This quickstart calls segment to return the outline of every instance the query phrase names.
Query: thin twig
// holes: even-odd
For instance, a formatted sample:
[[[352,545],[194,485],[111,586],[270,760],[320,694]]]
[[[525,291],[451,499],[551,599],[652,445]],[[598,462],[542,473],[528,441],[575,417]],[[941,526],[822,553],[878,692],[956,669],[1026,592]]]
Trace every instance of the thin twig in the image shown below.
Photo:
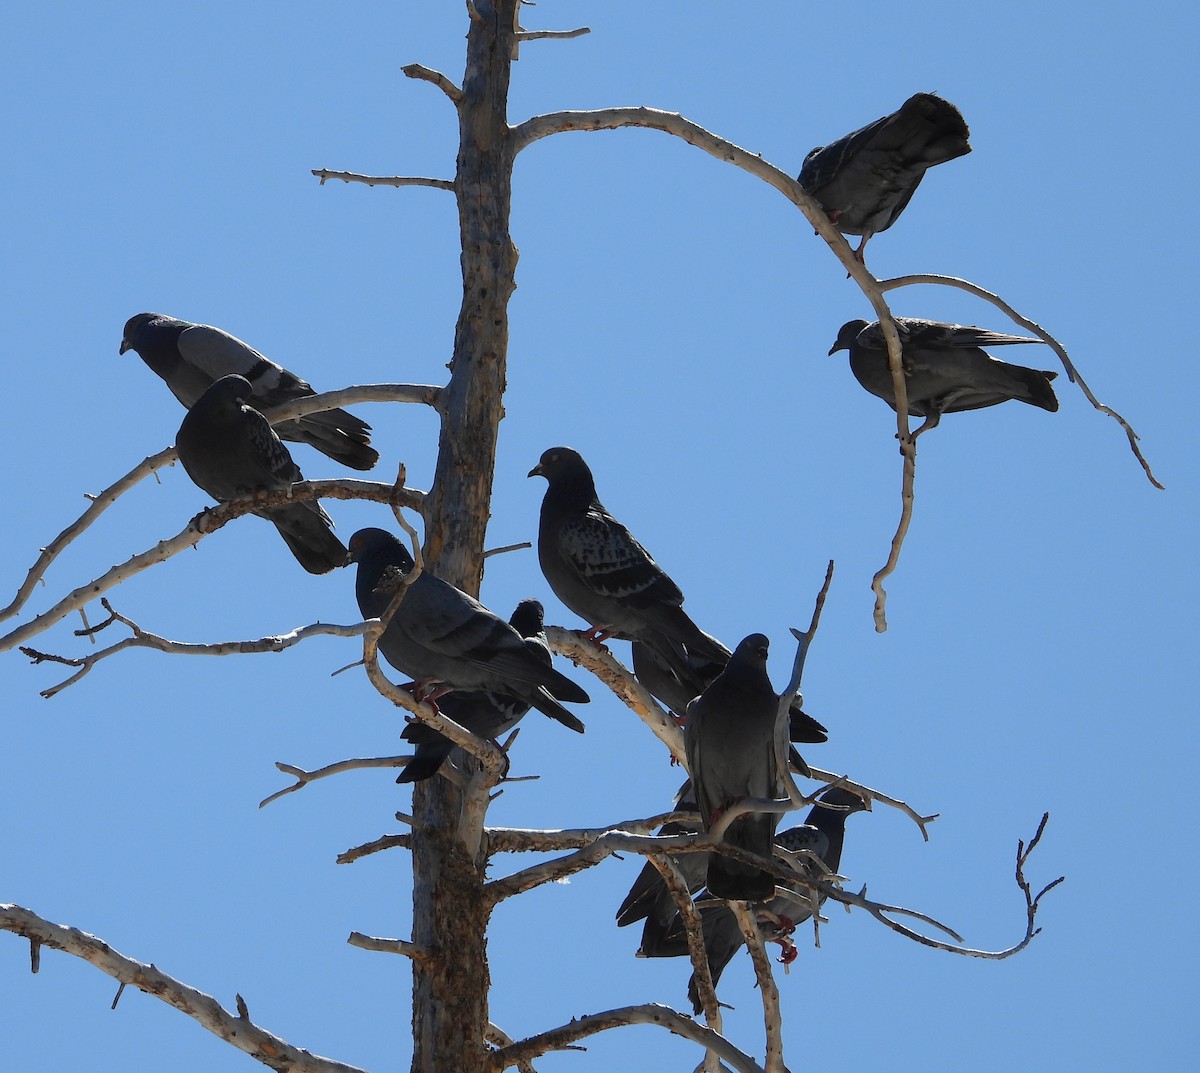
[[[411,755],[385,757],[353,758],[330,764],[315,770],[306,770],[296,766],[277,761],[275,766],[283,773],[294,776],[297,782],[273,793],[261,801],[258,807],[262,808],[281,797],[298,791],[311,782],[348,771],[381,768],[394,768],[406,766],[412,759]]]
[[[403,66],[401,70],[409,78],[426,81],[441,89],[456,107],[461,104],[464,95],[462,89],[444,74],[416,63]]]
[[[320,185],[324,185],[329,180],[340,180],[347,183],[360,183],[371,187],[378,186],[399,187],[420,186],[452,191],[457,188],[453,180],[424,177],[402,176],[371,176],[357,173],[327,169],[311,169],[311,173],[320,180]]]

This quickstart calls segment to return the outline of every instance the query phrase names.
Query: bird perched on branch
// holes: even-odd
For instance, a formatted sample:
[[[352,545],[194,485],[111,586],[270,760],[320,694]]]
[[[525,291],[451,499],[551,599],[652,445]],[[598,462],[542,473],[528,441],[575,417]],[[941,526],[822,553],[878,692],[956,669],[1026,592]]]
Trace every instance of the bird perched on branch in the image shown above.
[[[418,698],[432,701],[449,690],[485,691],[514,697],[581,733],[585,726],[558,702],[585,703],[590,699],[584,690],[548,664],[537,644],[532,645],[515,629],[466,593],[423,569],[407,589],[379,642],[379,650],[392,666],[416,680]],[[364,618],[380,617],[392,601],[402,581],[415,568],[413,558],[398,538],[383,530],[368,527],[351,535],[348,558],[358,564],[355,595]]]
[[[819,203],[842,234],[863,236],[854,256],[863,263],[865,246],[870,237],[889,228],[902,213],[928,169],[971,152],[968,128],[956,106],[932,93],[914,94],[897,110],[828,145],[812,149],[806,157],[798,181],[805,191]]]
[[[133,349],[165,382],[175,396],[189,410],[213,382],[226,375],[239,374],[252,384],[254,407],[263,411],[316,394],[310,384],[270,360],[247,344],[220,329],[146,311],[132,317],[126,323],[119,353]],[[370,445],[370,426],[344,409],[330,409],[280,423],[276,431],[282,439],[306,443],[333,459],[357,470],[371,470],[379,455]]]
[[[687,762],[704,830],[710,831],[724,811],[744,799],[778,799],[782,793],[775,752],[775,727],[780,702],[767,674],[768,637],[753,633],[740,642],[721,674],[688,706],[684,731]],[[771,873],[714,851],[709,858],[706,886],[714,897],[758,902],[773,896],[775,880]],[[770,858],[779,813],[755,812],[738,817],[728,826],[722,842]]]
[[[545,451],[528,476],[544,476],[549,483],[541,508],[538,541],[539,562],[548,584],[563,603],[593,626],[592,637],[598,641],[613,637],[640,641],[650,648],[696,696],[705,686],[690,663],[691,658],[721,662],[729,655],[720,643],[700,629],[683,610],[684,594],[629,531],[607,511],[597,496],[592,473],[583,458],[570,447],[555,447]]]
[[[480,738],[494,739],[512,729],[530,709],[530,702],[509,692],[478,691],[450,691],[438,701],[440,712]],[[401,737],[415,746],[415,754],[396,781],[402,783],[421,781],[435,774],[454,746],[451,741],[425,723],[415,721],[407,725]],[[544,608],[537,599],[526,599],[519,603],[508,622],[525,640],[526,647],[546,666],[550,666],[552,658],[544,633]]]
[[[1014,399],[1055,413],[1060,406],[1050,383],[1057,375],[1056,371],[1041,371],[1003,362],[988,355],[981,347],[1038,343],[1040,339],[993,332],[979,328],[915,318],[895,317],[901,346],[909,415],[927,418],[914,435],[936,426],[943,414],[992,406]],[[829,354],[848,349],[851,370],[863,388],[897,408],[886,343],[879,323],[857,319],[843,325]]]
[[[219,379],[204,392],[187,413],[177,434],[176,445],[181,463],[194,484],[222,503],[261,490],[281,491],[305,478],[264,416],[247,403],[253,392],[246,378],[232,374]],[[331,530],[333,523],[315,499],[261,508],[253,513],[273,523],[299,563],[310,573],[321,574],[345,564],[347,550]]]
[[[811,863],[797,874],[819,881],[826,873],[838,873],[844,844],[845,824],[849,816],[870,807],[857,793],[834,786],[822,794],[818,800],[836,808],[814,805],[802,825],[790,828],[775,835],[775,845],[794,853],[808,852],[820,860],[824,868]],[[765,940],[790,944],[788,937],[796,927],[811,918],[811,892],[801,884],[790,885],[780,880],[780,895],[755,909]],[[717,904],[700,908],[702,936],[714,987],[732,957],[745,941],[735,915],[727,906]],[[660,926],[656,916],[647,917],[638,957],[671,957],[688,955],[687,939],[682,917],[656,871],[656,876],[673,910],[665,924]],[[689,981],[688,993],[697,1014],[701,1009],[694,973]],[[795,868],[786,858],[777,855],[776,860],[786,867]],[[825,901],[825,895],[818,895],[818,905]],[[706,895],[701,893],[697,901],[706,901]]]

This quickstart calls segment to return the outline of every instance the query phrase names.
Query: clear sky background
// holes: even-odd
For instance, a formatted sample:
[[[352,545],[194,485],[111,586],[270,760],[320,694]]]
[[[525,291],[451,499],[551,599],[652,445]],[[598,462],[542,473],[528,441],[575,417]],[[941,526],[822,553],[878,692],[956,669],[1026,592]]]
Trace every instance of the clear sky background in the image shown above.
[[[805,680],[806,705],[831,731],[808,758],[941,815],[927,845],[906,818],[886,808],[850,820],[843,870],[854,889],[938,915],[980,948],[1006,948],[1024,931],[1012,854],[1047,809],[1052,821],[1028,872],[1035,883],[1069,877],[1043,906],[1043,932],[1022,955],[997,964],[932,952],[840,908],[780,983],[791,1067],[895,1071],[1184,1068],[1194,1061],[1196,660],[1197,378],[1188,314],[1196,298],[1194,5],[1003,4],[683,5],[543,2],[525,12],[529,29],[592,26],[586,38],[525,44],[514,70],[510,117],[628,103],[674,110],[795,174],[807,152],[932,89],[958,104],[972,128],[973,154],[932,171],[900,222],[868,247],[875,273],[947,272],[992,288],[1060,337],[1100,398],[1128,416],[1167,491],[1151,488],[1118,429],[1060,375],[1057,415],[1017,404],[950,417],[921,443],[914,524],[890,590],[890,632],[874,633],[868,579],[884,559],[900,505],[894,416],[827,353],[840,325],[870,308],[795,208],[756,179],[657,131],[569,134],[535,143],[516,162],[512,230],[520,255],[490,545],[532,539],[545,483],[524,478],[546,446],[572,444],[592,463],[601,497],[683,587],[694,619],[732,645],[752,630],[772,638],[771,674],[781,687],[829,557],[838,568]],[[8,190],[0,234],[6,260],[3,604],[43,546],[116,477],[173,440],[184,411],[135,355],[116,355],[126,317],[150,309],[225,327],[325,390],[363,381],[443,382],[461,293],[454,198],[443,191],[317,184],[310,168],[452,177],[458,128],[445,97],[399,72],[413,61],[462,77],[466,17],[460,3],[338,5],[242,0],[201,5],[44,3],[14,7],[0,48]],[[240,992],[257,1022],[302,1047],[380,1072],[408,1066],[409,963],[346,946],[348,932],[409,935],[411,870],[404,850],[338,867],[336,853],[392,830],[411,793],[378,770],[330,779],[258,811],[257,802],[287,782],[273,767],[397,753],[401,718],[357,673],[329,674],[358,657],[356,640],[319,639],[281,655],[210,659],[127,652],[49,702],[37,695],[64,675],[11,652],[0,661],[0,897],[87,931],[232,1005]],[[634,960],[639,935],[612,922],[639,861],[615,861],[500,907],[490,934],[493,1021],[516,1038],[616,1005],[657,1000],[686,1010],[686,962]],[[33,978],[24,941],[0,934],[0,1067],[34,1073],[65,1069],[241,1073],[256,1065],[166,1005],[131,990],[112,1013],[113,981],[79,960],[47,950]],[[185,641],[255,638],[317,621],[357,621],[351,574],[304,575],[267,524],[248,518],[114,592],[116,608],[150,630]],[[490,817],[503,825],[600,825],[666,808],[681,777],[651,733],[594,682],[584,737],[531,714],[514,752],[513,772],[542,778],[508,787]],[[176,466],[133,490],[52,568],[29,613],[179,529],[209,501]],[[692,1069],[699,1052],[658,1029],[609,1032],[539,1070]],[[413,486],[428,487],[437,445],[434,416],[416,407],[366,407],[388,480],[403,459]],[[499,613],[536,594],[556,624],[582,624],[553,599],[529,551],[491,560],[482,598]],[[1013,330],[997,310],[960,293],[927,287],[896,294],[895,312]],[[761,1057],[760,1005],[742,956],[721,980],[728,1035]],[[382,506],[330,503],[343,540],[361,525],[388,524]],[[294,455],[308,477],[345,476],[341,468],[301,446]],[[84,652],[70,620],[37,643],[61,652]],[[1046,347],[1003,356],[1054,369]]]

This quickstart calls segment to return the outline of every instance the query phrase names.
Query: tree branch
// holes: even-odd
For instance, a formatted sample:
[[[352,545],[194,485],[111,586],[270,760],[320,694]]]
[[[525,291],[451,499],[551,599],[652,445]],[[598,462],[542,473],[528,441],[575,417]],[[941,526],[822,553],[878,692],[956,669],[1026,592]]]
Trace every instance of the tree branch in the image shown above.
[[[370,176],[351,172],[326,169],[311,169],[311,173],[319,179],[321,186],[329,180],[340,180],[347,183],[361,183],[371,187],[378,186],[400,187],[413,186],[420,186],[452,191],[456,189],[454,181],[450,180],[425,177],[399,176]]]
[[[993,304],[1017,324],[1033,332],[1053,349],[1060,359],[1070,380],[1078,384],[1085,396],[1094,408],[1116,420],[1126,433],[1131,450],[1142,467],[1151,484],[1162,491],[1166,489],[1156,478],[1137,444],[1140,437],[1121,414],[1097,399],[1058,340],[1038,324],[1019,313],[999,296],[969,281],[960,278],[933,274],[911,274],[878,282],[879,291],[884,292],[907,286],[925,284],[947,286],[964,290]]]
[[[590,640],[584,633],[555,626],[547,626],[545,632],[551,649],[594,674],[631,709],[667,747],[675,761],[686,766],[682,732],[671,716],[665,712],[645,687],[616,658],[603,644]]]
[[[576,1041],[610,1029],[636,1024],[657,1025],[715,1052],[738,1073],[763,1073],[763,1068],[719,1034],[698,1024],[690,1018],[657,1003],[637,1006],[629,1006],[576,1018],[566,1025],[536,1035],[497,1050],[492,1060],[492,1069],[498,1072],[508,1067],[554,1050],[563,1050]]]
[[[294,629],[288,633],[249,640],[208,643],[193,643],[170,640],[144,630],[133,621],[114,611],[107,598],[102,598],[101,604],[110,615],[106,620],[88,629],[75,631],[76,636],[94,636],[115,622],[129,626],[134,635],[85,657],[72,658],[44,652],[23,645],[19,650],[35,663],[48,662],[79,668],[74,674],[56,685],[39,692],[41,696],[48,699],[80,680],[100,661],[129,648],[146,648],[168,654],[222,656],[283,651],[313,636],[358,636],[365,632],[367,623],[344,626],[335,624],[319,623]]]
[[[368,951],[400,954],[416,961],[429,962],[433,956],[430,952],[408,941],[394,938],[374,937],[355,931],[350,934],[347,940],[348,944]]]
[[[389,503],[399,500],[419,511],[424,503],[423,493],[386,484],[349,479],[301,482],[277,491],[257,492],[204,510],[193,518],[183,530],[110,570],[103,575],[74,590],[47,611],[0,638],[0,651],[6,651],[51,627],[73,612],[137,574],[198,543],[204,537],[243,515],[266,507],[321,498],[360,499]]]
[[[518,42],[547,39],[567,39],[576,38],[590,33],[590,27],[580,27],[572,30],[560,31],[547,30],[535,31],[518,30],[516,36]]]
[[[698,813],[672,811],[643,819],[629,820],[606,827],[555,830],[501,828],[490,827],[486,829],[489,854],[517,852],[544,852],[583,848],[610,831],[619,830],[629,834],[647,834],[666,823],[691,820],[698,823]]]
[[[414,63],[403,66],[401,70],[408,78],[427,81],[443,91],[443,92],[457,108],[462,103],[464,95],[462,89],[441,72]]]
[[[285,1073],[363,1073],[357,1068],[301,1050],[250,1022],[248,1016],[230,1013],[211,997],[165,974],[152,965],[140,963],[115,951],[100,939],[76,929],[53,924],[21,906],[0,904],[0,929],[26,937],[32,944],[60,950],[86,961],[125,985],[130,985],[169,1004],[195,1020],[208,1031],[272,1069]]]
[[[346,864],[353,863],[362,858],[392,848],[411,848],[411,835],[407,833],[382,836],[370,842],[350,849],[338,855],[336,859],[336,864]]]
[[[355,758],[339,761],[311,771],[292,765],[277,761],[275,766],[282,772],[292,775],[297,779],[295,783],[271,794],[258,803],[260,809],[278,799],[301,789],[311,782],[348,771],[381,768],[404,768],[412,759],[411,755],[385,757]]]
[[[764,1011],[764,1025],[767,1045],[766,1050],[765,1073],[781,1073],[785,1068],[783,1063],[782,1020],[779,1004],[779,993],[754,913],[750,911],[746,902],[734,901],[728,903],[734,914],[752,959]]]

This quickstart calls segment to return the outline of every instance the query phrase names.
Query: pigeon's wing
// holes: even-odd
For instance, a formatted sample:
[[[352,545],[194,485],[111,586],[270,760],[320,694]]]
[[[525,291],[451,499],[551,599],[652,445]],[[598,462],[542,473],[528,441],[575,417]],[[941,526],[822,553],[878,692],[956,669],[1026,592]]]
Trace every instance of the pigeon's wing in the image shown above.
[[[198,324],[181,333],[178,342],[179,351],[184,360],[215,380],[230,373],[236,373],[245,377],[252,385],[256,402],[264,409],[314,393],[311,385],[269,359],[249,345],[215,326]]]
[[[292,484],[304,480],[303,475],[288,451],[263,415],[252,407],[244,406],[242,411],[246,432],[253,449],[253,456],[260,464],[270,479],[270,485],[278,487]]]
[[[584,513],[566,519],[558,529],[557,543],[560,554],[587,587],[605,598],[616,599],[634,608],[652,601],[665,601],[682,604],[683,594],[626,527],[601,508],[593,507]]]
[[[1037,338],[994,332],[976,327],[946,323],[918,318],[896,318],[897,326],[904,348],[940,349],[977,348],[990,345],[1009,345],[1043,342]],[[877,321],[868,327],[859,337],[859,342],[874,349],[886,349],[881,330]]]

